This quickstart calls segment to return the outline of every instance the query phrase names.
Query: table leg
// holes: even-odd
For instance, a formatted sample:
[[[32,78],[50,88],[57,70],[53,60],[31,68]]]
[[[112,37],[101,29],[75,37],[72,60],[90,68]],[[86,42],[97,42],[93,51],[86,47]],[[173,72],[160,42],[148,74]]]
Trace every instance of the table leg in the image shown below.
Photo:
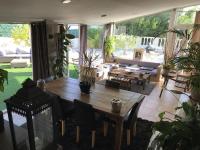
[[[142,82],[143,90],[145,89],[146,82],[145,78]]]
[[[121,148],[121,143],[123,135],[123,120],[122,119],[118,119],[116,123],[115,139],[115,141],[114,150],[120,150]]]

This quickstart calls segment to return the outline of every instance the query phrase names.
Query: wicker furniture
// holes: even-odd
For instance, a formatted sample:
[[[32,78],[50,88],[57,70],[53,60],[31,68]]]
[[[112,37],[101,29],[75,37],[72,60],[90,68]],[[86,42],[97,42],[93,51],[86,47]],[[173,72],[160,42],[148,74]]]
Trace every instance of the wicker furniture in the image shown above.
[[[145,89],[145,84],[150,82],[150,78],[151,74],[147,73],[144,73],[139,70],[135,70],[135,71],[127,69],[121,68],[116,68],[118,69],[113,69],[109,72],[108,73],[108,77],[111,78],[111,77],[119,81],[122,85],[125,84],[124,86],[128,86],[126,87],[131,88],[131,83],[135,81],[138,82],[136,83],[140,85],[144,88],[142,89]]]

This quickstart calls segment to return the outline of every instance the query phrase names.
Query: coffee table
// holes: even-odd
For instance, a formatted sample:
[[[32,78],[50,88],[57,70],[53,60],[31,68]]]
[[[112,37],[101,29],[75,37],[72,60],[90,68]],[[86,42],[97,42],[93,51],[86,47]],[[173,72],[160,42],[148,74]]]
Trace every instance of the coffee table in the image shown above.
[[[129,69],[119,68],[115,69],[112,69],[112,70],[108,72],[108,78],[110,79],[111,77],[116,79],[120,81],[120,80],[125,81],[130,84],[129,86],[131,86],[131,84],[133,81],[136,81],[139,86],[140,84],[143,88],[144,91],[145,87],[145,86],[148,81],[148,83],[150,82],[150,78],[151,74],[149,73],[142,72],[139,70],[134,70],[134,71]]]

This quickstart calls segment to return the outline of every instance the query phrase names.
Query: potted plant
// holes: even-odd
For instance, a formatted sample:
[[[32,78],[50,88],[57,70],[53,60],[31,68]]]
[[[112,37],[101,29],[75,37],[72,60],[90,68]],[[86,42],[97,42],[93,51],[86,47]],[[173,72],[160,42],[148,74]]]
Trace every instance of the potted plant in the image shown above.
[[[4,90],[4,82],[7,81],[8,83],[8,72],[6,70],[0,69],[0,91],[3,92]]]
[[[98,59],[99,55],[97,55],[95,50],[93,49],[88,49],[90,50],[85,50],[83,53],[83,64],[80,68],[80,86],[81,92],[88,94],[90,93],[90,88],[92,83],[93,84],[95,82],[96,72],[95,73],[95,68],[92,67],[94,61]]]
[[[67,74],[68,66],[68,55],[69,47],[71,43],[71,41],[70,40],[75,38],[75,36],[71,34],[68,33],[69,27],[67,29],[64,25],[60,25],[60,33],[58,33],[58,52],[56,58],[54,58],[54,63],[52,69],[53,74],[55,79],[58,78],[65,76]]]
[[[187,48],[183,49],[182,49],[179,51],[183,54],[175,57],[174,61],[178,68],[179,69],[183,69],[191,72],[190,82],[191,88],[191,97],[193,97],[193,99],[199,100],[200,94],[200,42],[191,43],[193,42],[191,42]]]
[[[109,61],[112,54],[115,49],[115,38],[112,36],[107,36],[105,40],[104,45],[105,59],[107,61]]]
[[[193,33],[200,29],[200,25],[195,24],[192,30],[190,31],[186,29],[187,30],[180,30],[174,29],[166,31],[163,33],[171,32],[177,34],[177,36],[181,37],[183,42],[182,43],[180,46],[179,50],[174,54],[170,57],[166,55],[169,55],[165,52],[165,62],[164,67],[169,68],[171,63],[173,67],[175,65],[178,70],[183,70],[189,72],[191,72],[190,83],[191,91],[191,95],[192,99],[198,101],[199,103],[200,91],[200,41],[198,42],[193,42],[192,39]]]
[[[162,112],[159,116],[160,118],[160,122],[158,122],[154,123],[153,128],[154,131],[158,131],[155,137],[151,143],[148,149],[157,150],[199,150],[200,148],[200,144],[199,140],[200,134],[200,108],[199,104],[195,104],[183,103],[181,107],[175,108],[178,109],[183,109],[185,115],[184,117],[166,112]],[[169,114],[174,116],[174,120],[170,119],[166,114],[170,115]]]

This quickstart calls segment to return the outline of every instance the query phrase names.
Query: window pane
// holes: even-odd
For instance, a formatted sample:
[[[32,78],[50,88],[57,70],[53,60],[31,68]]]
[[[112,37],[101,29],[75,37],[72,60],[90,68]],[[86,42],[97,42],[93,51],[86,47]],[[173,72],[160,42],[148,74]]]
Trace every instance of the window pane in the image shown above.
[[[69,29],[69,33],[75,36],[75,38],[73,39],[71,39],[71,47],[69,51],[69,76],[72,78],[78,78],[78,70],[79,58],[80,46],[79,31],[79,25],[77,24],[69,24],[70,28]]]
[[[87,48],[90,49],[94,49],[96,53],[97,53],[99,57],[97,61],[99,62],[95,62],[96,65],[102,63],[103,61],[103,53],[102,49],[103,45],[103,26],[88,26],[87,31]]]
[[[199,11],[200,9],[200,5],[198,5],[196,6],[188,7],[179,9],[177,10],[177,14],[176,23],[179,24],[193,24],[195,19],[196,11]]]
[[[142,61],[157,62],[163,62],[164,58],[164,51],[165,39],[166,41],[165,35],[160,35],[159,37],[155,38],[154,38],[157,34],[167,30],[168,29],[168,25],[170,14],[169,10],[165,12],[149,16],[142,17],[122,22],[116,24],[115,34],[116,40],[116,49],[113,54],[117,57],[127,59],[135,59],[135,55],[139,48],[142,52],[143,50],[141,59]]]
[[[69,33],[74,35],[76,37],[73,39],[71,39],[71,45],[69,53],[69,62],[71,63],[74,61],[71,59],[78,59],[79,57],[79,53],[80,49],[79,48],[80,44],[79,39],[79,25],[73,24],[71,24],[69,29]]]

